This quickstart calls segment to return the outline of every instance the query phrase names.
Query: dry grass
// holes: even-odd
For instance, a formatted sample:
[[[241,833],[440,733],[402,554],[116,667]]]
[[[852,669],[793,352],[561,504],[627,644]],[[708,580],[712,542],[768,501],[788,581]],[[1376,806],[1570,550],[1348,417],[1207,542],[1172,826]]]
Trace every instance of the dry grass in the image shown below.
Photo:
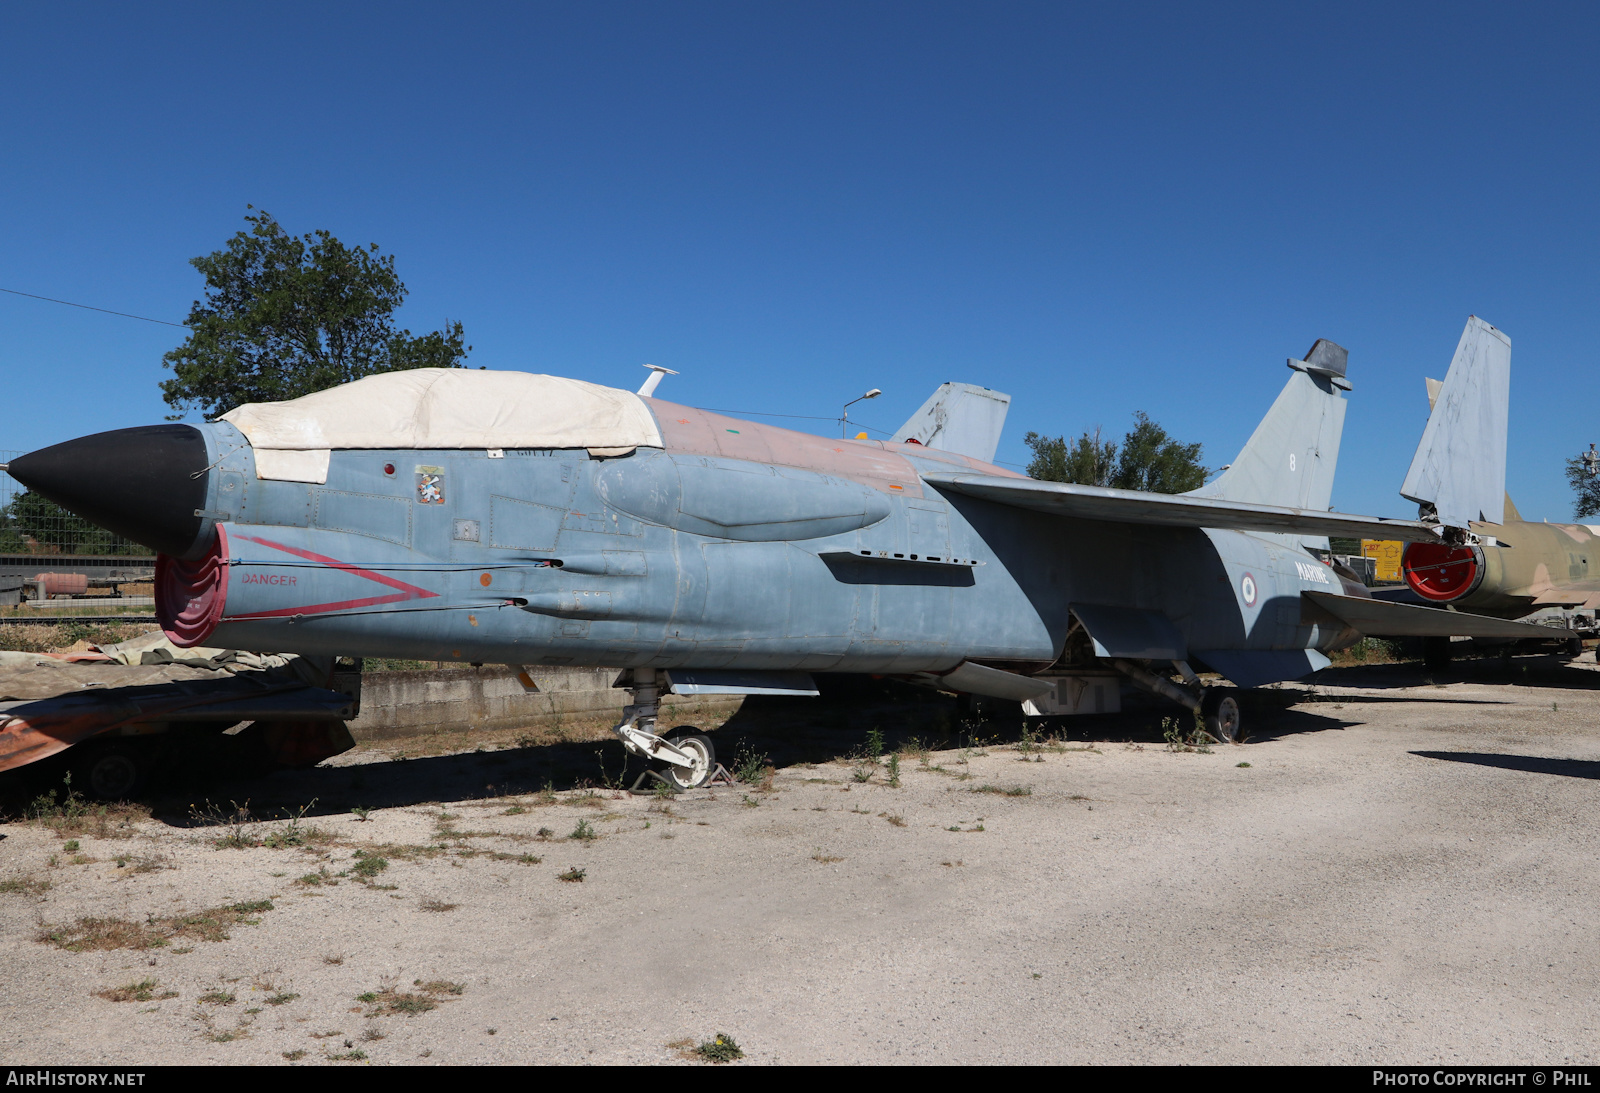
[[[125,641],[152,631],[149,622],[86,625],[81,623],[7,625],[0,620],[0,650],[37,653],[69,651],[82,643],[109,644]],[[30,614],[26,608],[4,609],[0,614],[22,615],[29,618],[36,618],[38,613]],[[130,609],[147,615],[153,608],[146,606]],[[125,592],[135,586],[124,586]],[[108,609],[96,608],[96,612]]]
[[[157,993],[158,981],[152,978],[147,978],[138,982],[115,988],[105,988],[95,992],[95,996],[114,1002],[163,1000],[178,997],[180,992],[169,990]]]
[[[457,903],[442,902],[434,899],[424,899],[419,905],[421,910],[429,912],[441,913],[451,911],[461,906]]]
[[[142,923],[116,918],[82,917],[70,925],[44,928],[35,939],[70,952],[106,951],[120,949],[142,950],[169,945],[173,940],[220,941],[229,939],[229,928],[240,925],[258,925],[261,919],[252,916],[274,909],[269,899],[224,906],[190,914],[148,919]]]
[[[8,878],[0,882],[0,894],[18,894],[32,896],[40,895],[47,891],[51,888],[51,881],[47,879],[39,879],[30,875],[20,877]]]

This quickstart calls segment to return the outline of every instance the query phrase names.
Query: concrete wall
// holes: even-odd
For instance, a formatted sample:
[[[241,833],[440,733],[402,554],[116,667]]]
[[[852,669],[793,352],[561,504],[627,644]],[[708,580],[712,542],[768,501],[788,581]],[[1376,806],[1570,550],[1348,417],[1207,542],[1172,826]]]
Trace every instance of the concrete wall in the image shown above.
[[[397,738],[443,731],[548,727],[559,718],[619,719],[629,695],[625,689],[612,687],[618,669],[538,668],[533,675],[541,693],[527,694],[510,668],[488,665],[476,668],[363,673],[360,716],[348,724],[357,741]],[[738,709],[742,696],[681,698],[674,696],[663,702],[663,720],[670,724],[670,710],[694,708],[726,714]]]

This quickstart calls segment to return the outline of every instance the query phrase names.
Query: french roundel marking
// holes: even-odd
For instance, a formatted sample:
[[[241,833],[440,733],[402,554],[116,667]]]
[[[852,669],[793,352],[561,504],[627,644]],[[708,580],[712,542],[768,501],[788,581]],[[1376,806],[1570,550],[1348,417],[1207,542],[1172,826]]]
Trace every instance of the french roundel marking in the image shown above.
[[[1240,583],[1240,589],[1243,601],[1246,606],[1254,606],[1257,599],[1257,586],[1252,574],[1244,573]]]

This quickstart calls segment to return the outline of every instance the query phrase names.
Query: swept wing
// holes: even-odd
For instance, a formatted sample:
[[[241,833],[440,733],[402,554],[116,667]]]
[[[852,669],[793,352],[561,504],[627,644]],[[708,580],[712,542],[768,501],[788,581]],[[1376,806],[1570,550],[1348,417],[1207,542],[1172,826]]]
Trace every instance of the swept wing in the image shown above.
[[[1363,634],[1390,637],[1496,637],[1530,639],[1557,639],[1570,636],[1571,630],[1475,615],[1451,610],[1304,590],[1302,596]]]
[[[1419,521],[1390,519],[1186,495],[1167,495],[999,476],[953,473],[927,473],[921,477],[936,488],[1001,504],[1080,519],[1179,527],[1232,529],[1244,531],[1437,542],[1437,532]]]

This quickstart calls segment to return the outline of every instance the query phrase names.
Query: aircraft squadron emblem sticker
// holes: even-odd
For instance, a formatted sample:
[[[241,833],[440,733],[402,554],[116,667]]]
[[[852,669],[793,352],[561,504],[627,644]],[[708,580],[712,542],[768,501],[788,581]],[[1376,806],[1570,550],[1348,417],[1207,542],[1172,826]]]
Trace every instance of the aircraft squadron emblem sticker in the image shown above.
[[[417,498],[419,504],[436,504],[441,505],[445,503],[444,482],[444,469],[440,467],[417,465],[415,469]]]
[[[1254,577],[1249,573],[1244,573],[1240,583],[1240,591],[1244,604],[1249,607],[1253,607],[1257,599],[1257,586]]]

